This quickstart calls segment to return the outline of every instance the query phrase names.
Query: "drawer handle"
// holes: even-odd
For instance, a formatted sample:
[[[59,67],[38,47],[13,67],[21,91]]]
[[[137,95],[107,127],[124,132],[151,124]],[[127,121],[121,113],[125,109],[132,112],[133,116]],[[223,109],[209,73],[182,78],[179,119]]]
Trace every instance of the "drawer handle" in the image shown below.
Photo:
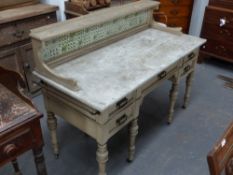
[[[219,21],[219,26],[221,27],[225,26],[227,22],[226,17],[222,18],[220,18]]]
[[[220,29],[220,34],[223,34],[224,36],[224,34],[228,36],[231,36],[231,32],[229,30],[225,29],[221,30]]]
[[[184,69],[184,71],[185,73],[189,71],[191,68],[190,64],[189,66],[188,64]]]
[[[116,120],[117,125],[121,125],[126,122],[128,117],[126,116],[128,115],[123,115],[123,116]]]
[[[195,57],[195,53],[192,52],[192,53],[188,55],[188,59],[190,60],[194,58]]]
[[[124,98],[118,102],[116,104],[117,108],[119,109],[123,107],[128,103],[128,99],[126,97]]]
[[[226,52],[226,48],[224,46],[220,45],[221,46],[216,46],[215,49],[220,52]]]
[[[179,0],[172,0],[170,1],[174,4],[178,4]]]
[[[162,72],[158,75],[159,79],[162,79],[166,77],[167,76],[167,72],[165,71]]]
[[[4,154],[8,155],[6,156],[11,156],[15,154],[17,152],[17,148],[15,144],[9,144],[5,146],[3,150]]]
[[[22,38],[25,32],[20,30],[17,30],[13,35],[18,38]]]
[[[170,14],[174,15],[178,15],[178,13],[179,13],[177,9],[172,9],[170,12]]]

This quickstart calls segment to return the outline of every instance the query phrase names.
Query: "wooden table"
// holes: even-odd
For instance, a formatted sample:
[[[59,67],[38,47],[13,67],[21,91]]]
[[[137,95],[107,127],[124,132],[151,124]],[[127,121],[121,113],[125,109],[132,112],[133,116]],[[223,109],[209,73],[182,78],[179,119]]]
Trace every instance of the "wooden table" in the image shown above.
[[[47,175],[42,149],[43,145],[43,141],[40,123],[40,119],[42,116],[34,107],[30,100],[23,95],[21,93],[17,87],[19,83],[23,83],[20,75],[15,72],[9,71],[4,69],[0,67],[0,131],[0,167],[7,163],[12,162],[14,168],[17,175],[21,174],[17,163],[16,158],[25,152],[32,149],[33,151],[36,166],[38,175]]]
[[[138,131],[138,126],[137,122],[140,106],[143,101],[143,98],[157,86],[166,80],[170,80],[173,82],[170,94],[170,104],[168,118],[169,124],[172,119],[180,79],[187,76],[187,83],[184,106],[186,106],[189,98],[192,79],[200,46],[205,42],[205,40],[183,34],[174,30],[160,26],[152,20],[153,10],[158,7],[159,2],[147,1],[139,1],[130,4],[103,10],[53,25],[48,26],[44,28],[33,30],[31,35],[32,39],[36,65],[34,73],[42,80],[43,84],[42,90],[44,97],[48,120],[48,126],[51,132],[52,142],[55,154],[58,155],[59,151],[56,134],[57,122],[54,114],[62,117],[68,122],[86,133],[97,141],[97,160],[99,164],[99,175],[106,175],[105,165],[108,159],[107,141],[115,134],[124,127],[129,124],[129,147],[128,160],[132,162],[135,151],[135,141]]]

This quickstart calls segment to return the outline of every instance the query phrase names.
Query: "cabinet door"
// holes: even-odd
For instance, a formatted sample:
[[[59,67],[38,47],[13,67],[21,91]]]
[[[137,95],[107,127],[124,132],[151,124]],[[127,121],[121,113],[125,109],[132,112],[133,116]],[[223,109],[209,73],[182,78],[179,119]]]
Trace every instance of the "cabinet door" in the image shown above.
[[[24,63],[23,62],[23,67],[25,75],[25,77],[27,81],[28,89],[30,93],[34,93],[38,91],[41,88],[38,85],[39,79],[35,76],[32,74],[33,68],[34,70],[33,54],[32,45],[30,44],[26,44],[28,45],[21,46],[20,49],[21,54],[20,54],[22,58]]]
[[[13,48],[13,49],[2,51],[0,51],[0,66],[4,67],[11,70],[16,71],[22,74],[22,75],[24,74],[23,69],[23,60],[21,59],[20,52],[18,48]]]

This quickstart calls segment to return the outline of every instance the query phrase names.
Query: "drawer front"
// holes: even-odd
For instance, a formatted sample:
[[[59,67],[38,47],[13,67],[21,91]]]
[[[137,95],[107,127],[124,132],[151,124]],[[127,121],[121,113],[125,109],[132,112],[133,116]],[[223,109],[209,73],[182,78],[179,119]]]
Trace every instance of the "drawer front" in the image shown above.
[[[230,9],[233,9],[233,1],[231,0],[210,0],[209,3],[209,5],[217,6],[218,7],[222,7]]]
[[[186,56],[185,56],[183,60],[183,64],[184,66],[187,62],[192,61],[197,59],[199,54],[199,49],[196,50],[190,53]]]
[[[221,10],[223,9],[221,8],[216,8],[208,7],[206,8],[205,19],[205,23],[208,23],[213,25],[216,26],[223,28],[227,28],[232,29],[233,27],[233,10],[232,12],[228,11]]]
[[[168,6],[177,5],[183,5],[192,6],[193,2],[193,0],[160,0],[161,5],[170,5]]]
[[[21,41],[28,39],[29,39],[30,30],[34,28],[35,28],[46,25],[56,22],[56,13],[54,12],[55,13],[45,14],[47,15],[42,15],[35,17],[22,20],[13,22],[11,23],[3,24],[0,29],[1,36],[0,37],[0,47],[7,45],[8,45]]]
[[[169,79],[170,78],[178,71],[178,69],[182,63],[182,62],[179,61],[175,63],[163,71],[161,72],[155,77],[146,83],[145,84],[141,89],[141,94],[144,96],[151,92],[152,90],[162,82]]]
[[[209,39],[208,39],[206,44],[201,47],[202,51],[207,52],[211,54],[213,54],[213,55],[218,57],[218,56],[226,58],[233,60],[233,44],[228,43],[224,42],[217,41]]]
[[[131,121],[134,116],[133,115],[135,107],[134,108],[135,103],[133,103],[126,108],[120,112],[114,115],[112,118],[107,124],[108,131],[110,135],[114,134],[119,131],[119,130],[125,126]]]
[[[229,42],[233,43],[233,30],[225,28],[222,28],[216,25],[211,24],[207,23],[204,23],[203,26],[202,33],[202,37],[209,39],[212,39],[225,42]]]
[[[189,17],[191,13],[191,9],[187,6],[164,6],[162,4],[159,11],[164,13],[168,16],[166,17]]]
[[[191,60],[185,63],[182,67],[180,73],[181,76],[184,76],[188,74],[192,71],[193,71],[196,63],[196,59],[192,60]]]
[[[33,144],[33,139],[31,131],[29,128],[18,131],[15,131],[9,134],[8,137],[3,140],[2,138],[0,141],[0,157],[1,157],[0,163],[2,163],[1,161],[6,161],[6,160],[19,155],[31,148]]]

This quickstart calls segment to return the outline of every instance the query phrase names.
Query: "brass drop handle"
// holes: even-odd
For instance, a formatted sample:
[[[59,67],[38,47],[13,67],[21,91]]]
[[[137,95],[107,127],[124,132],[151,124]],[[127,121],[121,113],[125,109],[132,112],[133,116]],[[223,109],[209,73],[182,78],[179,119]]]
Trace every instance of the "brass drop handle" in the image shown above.
[[[193,59],[195,56],[195,52],[194,54],[193,52],[189,54],[188,57],[189,60]]]
[[[126,116],[128,115],[124,115],[122,116],[118,119],[116,121],[117,125],[121,125],[126,122],[128,117]]]
[[[4,154],[8,156],[12,156],[12,155],[16,154],[17,150],[17,148],[15,144],[9,144],[5,146],[3,150]]]
[[[26,31],[20,30],[16,30],[16,31],[13,35],[18,38],[22,38],[25,32]]]
[[[191,67],[192,66],[188,65],[184,68],[184,72],[188,72],[191,68]]]
[[[162,79],[166,77],[167,76],[167,72],[165,71],[163,71],[158,75],[159,79]]]
[[[128,101],[128,97],[127,99],[126,97],[122,99],[116,103],[116,107],[119,109],[125,107],[123,106],[127,105]]]

